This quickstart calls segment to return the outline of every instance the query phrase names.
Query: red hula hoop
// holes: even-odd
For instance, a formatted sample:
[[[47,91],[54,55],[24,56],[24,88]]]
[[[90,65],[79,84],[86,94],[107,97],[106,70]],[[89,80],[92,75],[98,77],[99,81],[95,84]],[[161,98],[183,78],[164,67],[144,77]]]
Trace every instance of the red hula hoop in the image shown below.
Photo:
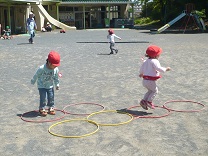
[[[169,112],[163,115],[157,116],[140,116],[132,114],[130,114],[134,116],[134,119],[141,118],[161,118],[169,115],[171,112],[170,110],[162,106],[163,107],[159,106],[156,106],[155,104],[155,107],[164,109],[168,111]],[[130,109],[137,107],[141,107],[139,105],[137,106],[133,106],[127,109],[128,110],[132,110]]]
[[[70,104],[64,107],[63,110],[66,114],[77,115],[82,115],[87,116],[85,115],[89,115],[92,113],[86,114],[88,113],[74,113],[65,111],[66,108],[71,106],[80,105],[86,104],[87,105],[88,104],[95,105],[99,106],[103,108],[101,111],[103,111],[105,108],[103,105],[95,103],[76,103],[74,104]]]
[[[172,101],[168,101],[164,103],[163,107],[164,107],[169,110],[171,111],[180,112],[198,112],[202,111],[205,107],[205,105],[201,103],[189,100],[170,100]],[[169,103],[174,103],[175,102],[184,102],[195,103],[199,105],[203,106],[203,108],[198,110],[180,110],[172,109],[166,106],[165,105]]]
[[[65,113],[66,114],[63,110],[56,109],[54,110],[59,111],[63,113],[64,115],[60,117],[54,118],[56,119],[46,120],[30,120],[24,119],[24,115],[29,114],[27,113],[35,112],[39,113],[39,110],[35,110],[27,112],[22,114],[20,118],[24,121],[27,122],[40,123],[47,122],[51,122],[55,121],[60,120],[65,117]],[[43,118],[47,118],[45,117],[40,117]]]

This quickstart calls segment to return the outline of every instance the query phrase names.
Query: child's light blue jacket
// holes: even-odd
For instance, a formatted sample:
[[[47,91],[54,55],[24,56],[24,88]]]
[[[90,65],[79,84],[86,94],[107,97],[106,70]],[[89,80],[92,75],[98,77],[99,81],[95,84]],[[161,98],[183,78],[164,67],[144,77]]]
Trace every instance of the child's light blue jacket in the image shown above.
[[[51,69],[47,68],[46,64],[45,64],[41,66],[40,66],[31,80],[31,84],[35,84],[36,80],[37,82],[37,86],[38,88],[42,88],[49,89],[54,87],[54,84],[56,87],[59,86],[59,81],[58,74],[59,70],[57,66],[55,69]]]

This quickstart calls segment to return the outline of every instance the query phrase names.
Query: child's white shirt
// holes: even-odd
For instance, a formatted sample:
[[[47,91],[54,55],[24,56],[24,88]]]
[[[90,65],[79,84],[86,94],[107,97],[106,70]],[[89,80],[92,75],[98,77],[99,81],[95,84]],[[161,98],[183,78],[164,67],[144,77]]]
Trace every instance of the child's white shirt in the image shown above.
[[[163,72],[163,74],[166,70],[166,68],[161,66],[159,60],[157,59],[148,59],[144,61],[140,69],[140,74],[142,74],[146,76],[156,77],[160,76],[160,72]]]
[[[115,43],[115,37],[119,39],[121,39],[121,38],[114,34],[110,34],[112,35],[108,35],[107,38],[108,38],[110,43]]]

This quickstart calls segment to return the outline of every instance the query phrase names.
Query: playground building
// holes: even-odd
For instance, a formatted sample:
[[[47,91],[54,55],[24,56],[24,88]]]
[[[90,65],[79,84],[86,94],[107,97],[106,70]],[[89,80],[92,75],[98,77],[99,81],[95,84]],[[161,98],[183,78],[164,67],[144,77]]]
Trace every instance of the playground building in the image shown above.
[[[112,27],[133,27],[133,15],[128,14],[128,9],[131,5],[133,9],[134,2],[130,0],[0,0],[0,22],[2,31],[8,25],[11,29],[12,34],[26,33],[26,20],[29,16],[29,13],[32,12],[35,14],[35,19],[39,30],[49,22],[55,27],[65,29],[65,30],[70,29],[74,30],[75,29],[99,28]]]

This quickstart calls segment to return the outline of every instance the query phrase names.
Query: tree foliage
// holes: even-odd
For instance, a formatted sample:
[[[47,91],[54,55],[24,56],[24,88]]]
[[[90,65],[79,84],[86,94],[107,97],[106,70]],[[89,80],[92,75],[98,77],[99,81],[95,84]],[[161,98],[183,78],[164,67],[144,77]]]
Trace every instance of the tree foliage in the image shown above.
[[[177,16],[183,11],[186,10],[186,4],[191,3],[194,5],[194,8],[192,9],[196,10],[201,13],[204,13],[208,19],[208,0],[136,0],[136,4],[137,3],[142,5],[142,17],[149,17],[154,20],[159,20],[163,22],[161,23],[165,23],[170,20],[171,20]]]

